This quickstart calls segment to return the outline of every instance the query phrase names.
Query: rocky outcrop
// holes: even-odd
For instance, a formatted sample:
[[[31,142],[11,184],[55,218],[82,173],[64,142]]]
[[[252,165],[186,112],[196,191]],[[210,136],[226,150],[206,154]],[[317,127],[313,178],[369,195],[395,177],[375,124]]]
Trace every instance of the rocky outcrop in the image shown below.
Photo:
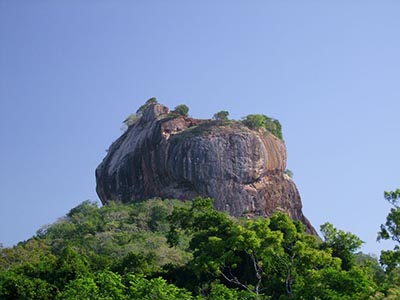
[[[126,203],[145,200],[153,197],[172,198],[187,200],[199,196],[213,198],[216,209],[227,212],[234,216],[268,216],[277,210],[285,211],[293,219],[302,221],[312,234],[316,231],[302,213],[302,205],[299,193],[293,181],[283,172],[286,168],[286,148],[284,142],[271,134],[251,130],[237,122],[222,123],[214,120],[198,120],[173,114],[164,105],[156,104],[148,107],[143,113],[142,117],[111,145],[107,155],[96,170],[97,192],[104,205],[111,200]]]

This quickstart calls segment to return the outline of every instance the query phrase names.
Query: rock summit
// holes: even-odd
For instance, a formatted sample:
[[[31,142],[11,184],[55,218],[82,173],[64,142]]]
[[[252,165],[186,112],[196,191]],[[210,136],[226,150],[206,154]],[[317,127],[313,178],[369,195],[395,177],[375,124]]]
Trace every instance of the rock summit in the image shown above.
[[[198,120],[177,114],[160,104],[152,104],[147,107],[140,116],[110,147],[106,156],[96,170],[96,190],[103,204],[113,201],[125,203],[136,202],[156,197],[189,200],[199,196],[213,198],[215,209],[228,212],[231,216],[269,216],[275,211],[285,211],[293,220],[299,220],[305,224],[308,232],[316,234],[315,230],[302,212],[302,202],[294,181],[285,174],[287,155],[285,142],[267,131],[249,129],[238,121]]]

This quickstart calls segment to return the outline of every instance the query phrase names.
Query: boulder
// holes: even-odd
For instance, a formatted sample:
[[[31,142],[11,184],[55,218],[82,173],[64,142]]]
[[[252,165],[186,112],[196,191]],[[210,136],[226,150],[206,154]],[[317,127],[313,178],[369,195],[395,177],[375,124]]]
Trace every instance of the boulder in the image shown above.
[[[236,217],[241,216],[269,216],[276,210],[285,212],[295,220],[299,220],[305,224],[308,232],[316,234],[315,230],[302,212],[302,202],[294,181],[285,174],[287,156],[285,142],[266,131],[252,130],[237,121],[225,122],[213,120],[199,120],[177,115],[161,104],[153,104],[146,109],[140,119],[131,126],[110,147],[106,156],[96,170],[97,192],[103,204],[113,201],[125,203],[141,201],[156,197],[189,200],[199,196],[213,198],[215,208]]]

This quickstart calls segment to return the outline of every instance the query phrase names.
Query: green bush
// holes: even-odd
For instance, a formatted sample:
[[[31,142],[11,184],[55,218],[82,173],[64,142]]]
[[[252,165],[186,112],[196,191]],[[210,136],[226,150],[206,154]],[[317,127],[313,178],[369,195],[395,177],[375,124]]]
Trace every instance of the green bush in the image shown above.
[[[139,108],[136,112],[136,114],[141,115],[144,111],[145,109],[151,105],[156,104],[158,103],[156,98],[154,97],[153,97],[149,99],[141,106]]]
[[[229,112],[227,111],[223,111],[223,110],[218,112],[213,115],[213,119],[217,120],[218,121],[228,121]]]
[[[127,127],[129,127],[133,125],[137,122],[139,118],[138,114],[134,113],[130,114],[123,122]]]
[[[259,114],[251,114],[247,116],[242,120],[243,124],[253,130],[265,129],[280,139],[283,139],[282,131],[282,127],[279,121],[275,119],[269,117],[265,115]]]
[[[174,112],[180,115],[185,116],[187,117],[188,115],[189,110],[188,106],[184,104],[179,104],[181,105],[176,106]]]
[[[251,129],[258,129],[265,128],[266,123],[265,125],[266,116],[264,115],[256,114],[252,114],[247,116],[243,119],[243,124],[250,128]]]

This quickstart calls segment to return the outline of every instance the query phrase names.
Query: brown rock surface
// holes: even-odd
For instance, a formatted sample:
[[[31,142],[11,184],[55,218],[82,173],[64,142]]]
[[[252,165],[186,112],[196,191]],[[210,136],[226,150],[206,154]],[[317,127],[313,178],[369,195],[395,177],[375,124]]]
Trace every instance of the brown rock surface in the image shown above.
[[[286,168],[286,148],[284,142],[271,134],[251,130],[237,122],[225,124],[211,120],[197,120],[172,114],[167,107],[156,103],[145,110],[142,117],[111,145],[107,155],[96,170],[97,192],[103,204],[111,200],[125,203],[139,201],[156,197],[166,198],[191,199],[198,196],[213,198],[216,209],[225,211],[234,216],[249,215],[268,216],[277,210],[285,211],[293,219],[302,221],[306,226],[308,231],[315,234],[315,230],[302,212],[302,205],[299,193],[293,181],[283,172]]]

